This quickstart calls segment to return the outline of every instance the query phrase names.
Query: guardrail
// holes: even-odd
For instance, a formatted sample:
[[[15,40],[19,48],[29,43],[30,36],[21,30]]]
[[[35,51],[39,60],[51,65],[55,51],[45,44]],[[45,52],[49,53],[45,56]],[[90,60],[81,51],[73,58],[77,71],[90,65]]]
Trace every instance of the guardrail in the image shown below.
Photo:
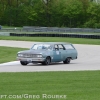
[[[83,38],[96,39],[100,39],[100,35],[96,35],[82,34],[66,34],[68,33],[62,34],[54,34],[50,33],[52,34],[45,34],[47,33],[40,34],[42,33],[38,34],[37,33],[35,34],[20,34],[14,33],[10,33],[10,36],[18,36],[23,37],[21,36],[32,37],[65,37],[78,38]]]
[[[82,34],[82,32],[85,33],[100,33],[100,29],[88,28],[66,28],[52,27],[36,27],[32,26],[34,27],[30,26],[25,26],[21,29],[15,28],[2,28],[0,31],[3,32],[54,32],[61,33],[59,32],[64,33],[62,32],[70,33],[74,33],[72,32],[77,33],[81,32]]]
[[[78,32],[85,32],[89,33],[87,32],[96,33],[100,33],[100,29],[88,28],[66,28],[52,27],[36,27],[32,26],[34,27],[30,26],[24,26],[22,30],[22,31],[33,32],[71,32],[69,33]]]

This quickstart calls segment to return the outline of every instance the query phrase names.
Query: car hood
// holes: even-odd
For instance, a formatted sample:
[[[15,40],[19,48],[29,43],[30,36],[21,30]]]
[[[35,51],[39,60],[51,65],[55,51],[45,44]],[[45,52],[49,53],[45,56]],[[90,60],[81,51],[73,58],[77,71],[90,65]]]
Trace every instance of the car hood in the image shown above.
[[[48,51],[46,50],[23,50],[25,51],[20,51],[17,53],[29,54],[42,54]]]

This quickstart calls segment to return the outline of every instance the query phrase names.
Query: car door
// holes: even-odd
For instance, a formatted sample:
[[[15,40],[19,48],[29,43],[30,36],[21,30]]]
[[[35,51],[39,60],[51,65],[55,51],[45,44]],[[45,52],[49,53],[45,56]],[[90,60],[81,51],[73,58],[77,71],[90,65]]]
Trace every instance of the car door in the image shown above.
[[[72,47],[74,46],[70,44],[66,44],[63,46],[67,49],[66,50],[67,57],[72,57],[70,58],[74,59],[78,56],[76,56],[76,52],[74,51],[76,51],[74,47]]]
[[[64,44],[58,44],[59,51],[61,54],[61,61],[64,61],[66,58],[66,50],[64,46],[62,45]]]
[[[56,62],[60,62],[61,60],[61,52],[59,50],[58,45],[54,45],[53,56],[53,61]]]

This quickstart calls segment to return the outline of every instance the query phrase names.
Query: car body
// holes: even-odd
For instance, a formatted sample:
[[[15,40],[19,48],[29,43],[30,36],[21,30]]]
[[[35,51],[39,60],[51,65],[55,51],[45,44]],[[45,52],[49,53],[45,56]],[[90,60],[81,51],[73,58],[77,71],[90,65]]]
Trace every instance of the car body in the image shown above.
[[[27,65],[29,63],[40,63],[44,65],[48,65],[53,62],[59,62],[63,61],[64,64],[69,64],[71,60],[77,59],[78,54],[77,51],[73,45],[74,44],[63,42],[43,42],[39,43],[41,42],[37,43],[38,42],[34,43],[32,47],[31,46],[30,50],[19,51],[17,54],[17,59],[20,60],[21,65]]]

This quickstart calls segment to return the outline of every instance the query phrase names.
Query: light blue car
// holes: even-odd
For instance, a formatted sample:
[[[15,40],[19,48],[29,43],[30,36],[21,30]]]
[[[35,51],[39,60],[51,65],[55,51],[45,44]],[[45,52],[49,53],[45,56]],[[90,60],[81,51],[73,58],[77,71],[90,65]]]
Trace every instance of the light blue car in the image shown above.
[[[17,59],[20,60],[21,65],[26,65],[30,63],[40,63],[44,65],[48,65],[52,63],[53,62],[59,62],[63,61],[64,64],[69,64],[71,60],[77,59],[78,54],[76,49],[75,48],[71,43],[59,42],[43,42],[39,43],[34,43],[34,44],[31,48],[30,50],[19,51],[17,54]]]

